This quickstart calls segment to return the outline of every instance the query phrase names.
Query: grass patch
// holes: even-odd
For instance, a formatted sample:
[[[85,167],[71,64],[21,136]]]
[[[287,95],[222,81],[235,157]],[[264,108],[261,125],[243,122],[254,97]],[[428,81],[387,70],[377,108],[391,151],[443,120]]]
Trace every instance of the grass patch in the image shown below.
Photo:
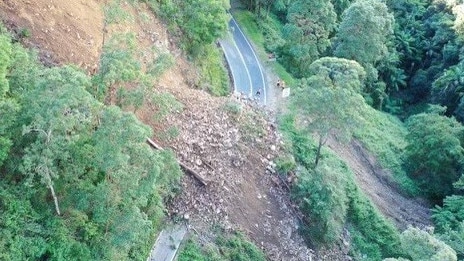
[[[407,175],[402,165],[404,161],[403,156],[403,152],[407,144],[406,138],[407,130],[402,122],[397,118],[391,115],[376,110],[367,106],[363,116],[364,120],[362,126],[354,131],[354,137],[361,141],[365,145],[367,149],[377,157],[381,166],[392,171],[392,179],[393,183],[398,184],[401,190],[407,193],[407,195],[416,196],[420,194],[420,191],[417,185]]]
[[[214,44],[201,48],[200,53],[196,57],[194,62],[199,69],[200,73],[200,80],[199,84],[200,88],[208,91],[212,94],[216,96],[225,96],[230,93],[229,78],[227,71],[224,66],[224,63],[222,53]]]
[[[221,234],[215,238],[214,242],[203,245],[199,244],[196,238],[189,239],[181,249],[177,261],[222,261],[226,260],[235,261],[247,260],[260,261],[265,261],[266,259],[264,253],[252,243],[241,233],[235,232],[228,234],[221,232]]]
[[[133,22],[134,19],[131,14],[124,10],[122,6],[122,2],[119,0],[116,0],[112,1],[104,7],[104,12],[105,16],[104,20],[106,25],[122,23],[126,21]]]

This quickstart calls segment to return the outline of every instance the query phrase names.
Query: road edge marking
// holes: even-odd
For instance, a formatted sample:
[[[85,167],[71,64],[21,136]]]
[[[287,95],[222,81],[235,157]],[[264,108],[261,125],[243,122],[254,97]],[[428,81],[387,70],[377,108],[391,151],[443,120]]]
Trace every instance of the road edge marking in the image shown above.
[[[242,35],[243,35],[245,40],[252,51],[254,57],[257,62],[258,66],[260,70],[261,77],[263,85],[262,88],[263,88],[264,96],[264,103],[266,106],[267,100],[266,87],[266,83],[264,77],[263,70],[259,60],[252,46],[238,24],[233,16],[231,14],[232,18],[233,19],[231,19],[239,30]],[[248,70],[247,68],[247,71],[249,74]],[[250,80],[251,82],[251,77]],[[234,42],[235,44],[235,41]]]

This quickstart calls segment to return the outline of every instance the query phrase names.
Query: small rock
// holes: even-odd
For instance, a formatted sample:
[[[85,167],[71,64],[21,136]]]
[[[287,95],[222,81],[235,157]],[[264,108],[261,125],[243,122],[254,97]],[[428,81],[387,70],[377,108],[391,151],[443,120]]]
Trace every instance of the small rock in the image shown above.
[[[276,146],[275,145],[271,145],[271,148],[270,146],[271,151],[275,151],[276,150]]]
[[[197,166],[201,166],[202,164],[202,160],[201,159],[197,159],[195,163],[196,163]]]
[[[186,213],[185,215],[184,213],[184,218],[185,220],[189,220],[190,217],[188,213]]]

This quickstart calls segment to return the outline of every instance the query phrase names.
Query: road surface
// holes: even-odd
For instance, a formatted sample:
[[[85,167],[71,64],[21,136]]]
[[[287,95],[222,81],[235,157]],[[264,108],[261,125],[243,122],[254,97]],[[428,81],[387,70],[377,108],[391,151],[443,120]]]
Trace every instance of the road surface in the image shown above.
[[[147,260],[148,261],[170,261],[174,260],[180,245],[184,237],[187,232],[187,229],[185,225],[174,225],[163,230],[159,235]]]
[[[233,17],[229,22],[229,36],[221,40],[220,42],[230,68],[234,82],[234,92],[244,94],[251,98],[257,98],[262,104],[267,104],[267,90],[263,71],[256,54],[253,49],[250,43],[243,33]]]

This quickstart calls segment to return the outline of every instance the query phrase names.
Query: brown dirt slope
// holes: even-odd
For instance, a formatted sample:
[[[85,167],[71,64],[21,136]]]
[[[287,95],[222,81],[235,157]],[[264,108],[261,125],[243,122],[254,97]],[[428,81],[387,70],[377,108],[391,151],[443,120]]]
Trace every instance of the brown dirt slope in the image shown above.
[[[97,68],[103,36],[103,15],[101,4],[95,0],[2,0],[0,3],[0,15],[3,23],[18,35],[25,32],[31,35],[24,38],[23,42],[28,46],[38,50],[42,61],[47,64],[57,64],[70,63],[75,64],[92,73]]]
[[[354,140],[347,144],[342,144],[330,138],[328,145],[332,150],[344,160],[355,175],[355,180],[362,190],[370,199],[379,210],[401,230],[406,229],[408,225],[424,228],[431,225],[430,216],[430,207],[422,200],[408,198],[398,193],[398,189],[389,184],[386,177],[392,174],[387,170],[382,168],[376,160],[363,146],[359,141]]]

